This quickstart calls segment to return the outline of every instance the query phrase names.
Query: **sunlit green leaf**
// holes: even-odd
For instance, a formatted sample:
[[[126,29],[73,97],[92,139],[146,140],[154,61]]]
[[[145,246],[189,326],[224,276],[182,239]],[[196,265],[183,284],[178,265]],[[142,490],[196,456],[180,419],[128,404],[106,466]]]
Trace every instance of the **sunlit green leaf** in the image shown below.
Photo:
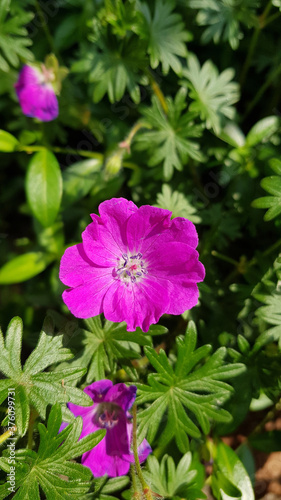
[[[60,206],[62,194],[62,178],[59,165],[53,153],[52,153],[46,149],[35,154],[29,164],[26,179],[26,189],[28,202],[33,214],[44,227],[50,226],[56,219]]]

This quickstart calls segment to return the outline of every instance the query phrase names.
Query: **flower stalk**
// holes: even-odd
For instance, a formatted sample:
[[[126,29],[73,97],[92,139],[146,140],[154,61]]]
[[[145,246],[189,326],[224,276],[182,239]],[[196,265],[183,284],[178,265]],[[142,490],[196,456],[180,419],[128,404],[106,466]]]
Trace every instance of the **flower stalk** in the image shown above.
[[[153,500],[152,494],[151,491],[144,478],[142,472],[138,455],[137,436],[137,408],[135,404],[134,404],[132,409],[133,415],[133,450],[135,462],[135,468],[142,487],[143,492],[144,496],[147,500]]]
[[[272,5],[272,1],[270,0],[269,1],[264,10],[262,14],[258,17],[257,22],[257,26],[256,26],[250,42],[249,48],[245,62],[241,73],[240,82],[241,90],[243,86],[246,79],[247,74],[250,67],[260,33],[262,29],[275,19],[275,14],[268,19],[268,15],[271,9]]]
[[[47,24],[45,20],[45,16],[42,10],[39,0],[36,0],[35,5],[37,13],[41,23],[42,27],[44,31],[49,45],[52,52],[55,53],[54,44],[52,36],[50,32]]]
[[[149,79],[150,85],[153,92],[158,99],[160,103],[165,114],[169,113],[168,112],[168,106],[164,95],[160,87],[153,77],[149,71],[147,74],[147,75]]]
[[[0,445],[6,441],[6,440],[10,438],[11,435],[14,435],[17,429],[15,425],[14,427],[10,429],[3,433],[0,437]]]

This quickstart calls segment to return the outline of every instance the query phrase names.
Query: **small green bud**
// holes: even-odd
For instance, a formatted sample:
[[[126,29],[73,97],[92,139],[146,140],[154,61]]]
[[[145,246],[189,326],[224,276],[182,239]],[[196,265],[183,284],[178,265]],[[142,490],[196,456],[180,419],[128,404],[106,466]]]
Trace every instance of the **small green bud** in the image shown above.
[[[116,176],[119,172],[121,170],[123,161],[124,151],[120,150],[115,150],[107,159],[105,165],[105,171],[108,176],[108,177],[112,177]]]

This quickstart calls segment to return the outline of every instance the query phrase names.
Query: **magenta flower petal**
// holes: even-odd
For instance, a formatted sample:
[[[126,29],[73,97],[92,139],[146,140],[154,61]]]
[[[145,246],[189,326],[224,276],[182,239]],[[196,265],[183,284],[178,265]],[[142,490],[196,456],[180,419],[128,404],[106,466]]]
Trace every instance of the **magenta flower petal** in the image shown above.
[[[87,226],[85,230],[82,234],[83,246],[85,252],[88,258],[95,264],[99,266],[105,267],[109,267],[113,268],[120,254],[120,248],[116,243],[108,229],[102,225],[99,225],[95,220]],[[125,251],[125,245],[122,251]]]
[[[198,259],[198,253],[195,249],[198,242],[197,232],[192,222],[182,218],[170,219],[172,212],[149,206],[144,206],[138,209],[133,203],[121,198],[103,202],[99,208],[101,216],[92,215],[93,221],[82,234],[83,243],[66,251],[61,261],[60,278],[71,289],[64,292],[63,299],[73,314],[81,318],[86,318],[103,312],[107,319],[116,322],[126,321],[128,330],[133,331],[139,326],[146,332],[152,324],[157,323],[162,314],[180,314],[194,306],[198,300],[198,292],[197,283],[204,279],[205,269]]]
[[[102,302],[104,295],[108,288],[112,279],[109,273],[103,269],[99,269],[99,275],[90,281],[72,289],[68,289],[64,291],[62,297],[65,303],[74,316],[81,318],[87,318],[98,315],[102,313]]]
[[[85,253],[84,248],[82,243],[72,246],[66,249],[65,253],[62,257],[61,262],[59,276],[60,280],[66,285],[74,287],[87,283],[93,278],[97,277],[100,270],[92,266],[92,262],[88,259]]]
[[[132,252],[138,251],[144,254],[148,249],[157,239],[162,233],[164,231],[170,227],[171,223],[170,219],[172,214],[170,211],[149,206],[142,206],[138,211],[128,219],[127,226],[127,233],[128,249]]]
[[[138,448],[138,454],[140,462],[141,463],[145,461],[150,453],[152,453],[152,449],[147,440],[145,438]]]
[[[193,284],[189,283],[184,284],[170,283],[170,296],[178,298],[175,300],[171,300],[169,306],[166,311],[167,314],[172,314],[176,315],[183,314],[186,310],[190,309],[196,305],[199,297],[199,293],[197,285],[194,282]]]
[[[179,280],[183,280],[186,282],[197,282],[203,280],[205,274],[203,265],[198,260],[198,252],[190,247],[190,246],[183,243],[173,242],[169,242],[169,244],[163,244],[163,238],[160,236],[155,246],[151,247],[147,256],[149,264],[148,271],[156,277],[165,277],[170,280],[179,282]]]
[[[129,217],[138,210],[137,206],[134,203],[123,198],[114,198],[100,204],[99,209],[101,219],[103,223],[111,234],[113,239],[121,252],[122,254],[126,249],[127,245],[126,234],[126,223]]]
[[[119,406],[126,412],[130,409],[134,402],[135,401],[137,388],[133,385],[129,387],[122,383],[120,383],[112,386],[108,391],[105,397],[105,401],[112,402],[114,401]]]
[[[185,218],[177,217],[171,221],[171,225],[169,229],[169,235],[170,241],[175,241],[184,243],[190,246],[195,249],[198,244],[198,237],[196,229],[193,223]]]
[[[110,477],[116,477],[126,475],[128,474],[130,467],[130,462],[124,459],[118,455],[108,455],[106,451],[106,442],[105,437],[97,446],[90,451],[86,453],[82,456],[81,463],[86,466],[91,470],[94,477],[100,477],[106,474]]]
[[[127,321],[127,331],[134,331],[139,325],[144,331],[148,331],[150,325],[158,322],[160,317],[165,311],[169,302],[169,297],[167,294],[167,288],[170,285],[161,282],[153,277],[149,277],[143,282],[142,286],[132,287],[121,286],[115,282],[108,290],[104,297],[103,306],[104,313],[106,318],[114,322],[123,321]]]
[[[130,451],[129,446],[129,439],[127,426],[128,422],[125,412],[120,409],[118,416],[118,423],[110,429],[110,431],[107,430],[106,443],[106,453],[110,456],[116,455],[121,456],[129,454]]]
[[[85,386],[84,392],[89,395],[92,399],[93,401],[98,403],[105,400],[107,393],[112,386],[113,386],[113,382],[107,379],[103,380],[102,380],[94,382],[90,385],[86,387]]]
[[[58,102],[52,85],[46,81],[43,73],[39,69],[26,65],[22,69],[19,75],[18,81],[15,85],[16,92],[23,112],[26,116],[37,118],[43,121],[50,121],[55,119],[58,115],[59,110],[58,107]]]
[[[133,404],[136,394],[136,386],[127,387],[122,383],[114,385],[108,380],[100,380],[88,386],[84,390],[93,400],[94,404],[89,407],[82,407],[68,402],[69,409],[76,417],[81,415],[83,422],[83,427],[80,439],[93,432],[99,429],[106,429],[106,435],[96,447],[82,456],[82,463],[90,469],[95,477],[99,477],[106,474],[111,477],[115,477],[127,474],[129,470],[130,464],[134,462],[134,457],[131,450],[132,432],[132,425],[130,421],[130,416],[127,412],[128,408]],[[152,450],[145,439],[139,447],[139,455],[140,463],[144,461]],[[64,429],[67,424],[62,424],[60,431]]]
[[[151,447],[146,439],[144,439],[138,448],[138,455],[140,462],[141,463],[147,459],[148,455],[152,452],[152,448]],[[132,439],[133,425],[132,423],[128,423],[128,425],[127,425],[130,443],[132,443]],[[128,455],[125,455],[122,457],[131,463],[134,463],[134,456],[132,453]]]
[[[21,71],[20,71],[17,83],[15,84],[15,88],[17,92],[21,92],[23,90],[28,86],[37,85],[40,81],[40,71],[32,66],[24,65]]]

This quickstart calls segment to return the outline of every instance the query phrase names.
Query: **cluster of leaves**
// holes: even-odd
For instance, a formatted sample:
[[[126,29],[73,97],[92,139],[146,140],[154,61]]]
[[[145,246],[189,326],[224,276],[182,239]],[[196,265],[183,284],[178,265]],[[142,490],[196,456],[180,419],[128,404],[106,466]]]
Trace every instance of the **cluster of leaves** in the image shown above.
[[[7,377],[0,380],[1,403],[6,400],[8,388],[13,388],[15,393],[15,409],[17,433],[21,436],[25,434],[28,428],[31,407],[36,410],[41,417],[45,419],[47,406],[56,402],[64,402],[71,401],[77,404],[90,405],[92,400],[84,393],[71,385],[74,381],[80,378],[85,372],[84,368],[73,368],[69,367],[63,371],[51,372],[44,371],[48,366],[56,364],[73,356],[70,350],[62,347],[62,335],[54,336],[52,330],[45,325],[40,335],[38,344],[26,361],[22,368],[21,361],[21,351],[23,328],[21,319],[16,317],[9,324],[4,344],[3,335],[0,331],[1,353],[0,370]]]
[[[73,462],[73,459],[90,450],[98,444],[105,435],[105,431],[101,430],[89,435],[78,441],[82,428],[82,419],[79,417],[59,433],[62,422],[62,411],[60,406],[57,402],[51,409],[46,426],[38,423],[38,429],[40,436],[40,443],[37,452],[27,449],[18,449],[15,453],[15,472],[17,493],[13,496],[18,500],[29,498],[40,500],[39,486],[44,493],[47,500],[56,499],[80,499],[88,492],[92,475],[90,470],[80,464]],[[10,474],[10,449],[4,451],[0,464],[1,469]],[[10,497],[11,485],[7,482],[0,486],[0,499]]]
[[[240,23],[244,23],[248,28],[254,26],[258,23],[256,17],[258,8],[261,3],[257,0],[248,0],[244,1],[230,0],[191,0],[189,4],[191,8],[199,9],[196,19],[197,23],[201,26],[207,26],[201,37],[202,43],[206,44],[213,40],[215,44],[224,41],[228,42],[233,49],[237,49],[239,45],[240,41],[243,37],[243,33],[240,28]]]
[[[200,137],[202,133],[202,126],[194,124],[195,113],[186,111],[186,89],[182,88],[178,92],[173,102],[167,98],[167,116],[156,97],[152,101],[152,107],[143,109],[143,114],[151,130],[143,133],[137,137],[137,148],[142,151],[146,151],[149,155],[148,166],[154,166],[163,163],[163,172],[165,180],[170,180],[173,175],[174,168],[181,171],[189,156],[197,161],[201,161],[205,158],[200,151],[199,144],[189,139]]]
[[[146,57],[147,53],[152,68],[157,68],[161,62],[164,74],[169,72],[170,66],[176,73],[180,73],[182,68],[180,57],[186,56],[186,46],[184,42],[189,39],[180,15],[173,12],[175,6],[174,2],[159,0],[155,2],[153,14],[147,2],[132,2],[128,0],[124,3],[120,0],[114,2],[106,2],[104,7],[92,24],[92,32],[89,36],[89,41],[92,42],[90,51],[88,46],[84,47],[79,61],[73,65],[73,71],[86,74],[89,82],[94,83],[93,90],[93,102],[99,102],[107,91],[110,102],[120,101],[127,89],[131,97],[136,103],[140,102],[140,90],[138,84],[145,80],[145,71],[142,75],[140,70],[145,70],[147,66]]]
[[[34,58],[33,54],[27,47],[33,44],[28,36],[28,31],[26,28],[26,24],[30,22],[33,17],[33,12],[26,12],[22,9],[18,9],[15,5],[11,5],[11,0],[2,0],[0,7],[0,70],[8,73],[10,66],[18,68],[20,64],[20,61],[23,59],[31,62]]]
[[[195,351],[197,334],[194,323],[190,322],[184,338],[178,336],[176,340],[177,346],[177,358],[173,369],[164,351],[160,351],[158,355],[150,348],[145,348],[145,354],[158,373],[148,375],[148,385],[137,384],[138,390],[137,403],[150,403],[148,407],[139,413],[139,432],[142,437],[148,430],[148,439],[152,443],[159,427],[163,425],[163,418],[168,411],[166,426],[158,440],[160,446],[168,442],[174,437],[180,451],[184,453],[189,449],[188,435],[198,439],[201,434],[199,426],[206,435],[210,430],[210,420],[225,422],[231,420],[231,415],[220,407],[229,397],[232,387],[223,380],[234,377],[242,373],[244,369],[244,364],[223,365],[223,360],[226,354],[226,348],[221,348],[209,357],[211,346],[205,345]],[[206,362],[202,364],[203,358],[208,358]],[[190,415],[194,414],[196,421]]]

